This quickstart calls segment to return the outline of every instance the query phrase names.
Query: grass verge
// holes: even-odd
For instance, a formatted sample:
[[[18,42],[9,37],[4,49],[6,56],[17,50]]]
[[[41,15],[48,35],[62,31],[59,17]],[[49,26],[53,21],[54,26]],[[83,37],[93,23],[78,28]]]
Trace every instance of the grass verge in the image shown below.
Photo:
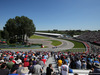
[[[63,52],[85,52],[85,49],[70,49],[62,51]]]
[[[74,47],[73,47],[74,49],[68,49],[68,50],[65,50],[63,52],[85,52],[85,47],[83,43],[77,41],[74,41],[74,40],[66,40],[72,42],[74,44]],[[80,48],[83,48],[83,49],[80,49]],[[75,49],[76,48],[76,49]],[[78,48],[79,48],[79,49]]]
[[[85,47],[83,43],[72,40],[67,40],[73,43],[74,45],[73,49],[74,48],[85,48]]]
[[[33,35],[29,38],[32,39],[50,39],[47,37],[35,35]]]
[[[54,46],[58,46],[62,44],[63,43],[57,40],[48,40],[53,42],[51,44]]]

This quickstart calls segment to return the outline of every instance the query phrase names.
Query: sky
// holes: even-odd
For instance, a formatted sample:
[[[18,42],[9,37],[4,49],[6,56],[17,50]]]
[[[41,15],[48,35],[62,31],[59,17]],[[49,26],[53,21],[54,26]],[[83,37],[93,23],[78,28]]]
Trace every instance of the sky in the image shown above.
[[[100,0],[0,0],[0,29],[2,30],[6,23],[10,18],[15,18],[17,16],[25,16],[29,18],[30,19],[32,19],[34,24],[35,24],[36,30],[51,30],[55,29],[60,30],[100,30]]]

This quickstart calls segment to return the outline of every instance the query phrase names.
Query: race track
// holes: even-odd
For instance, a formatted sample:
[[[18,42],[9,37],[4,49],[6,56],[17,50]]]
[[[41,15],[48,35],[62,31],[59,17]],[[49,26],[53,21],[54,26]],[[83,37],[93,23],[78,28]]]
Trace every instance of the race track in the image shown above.
[[[11,50],[18,51],[30,51],[28,50],[37,51],[59,51],[73,48],[74,46],[74,44],[72,42],[60,39],[55,38],[52,38],[48,39],[28,39],[30,43],[34,43],[43,44],[44,46],[48,46],[48,48],[44,48],[36,49],[1,49],[4,50],[10,50],[13,51]],[[52,48],[55,47],[50,44],[53,42],[47,40],[57,40],[62,42],[63,43],[59,46],[56,47],[58,48]]]

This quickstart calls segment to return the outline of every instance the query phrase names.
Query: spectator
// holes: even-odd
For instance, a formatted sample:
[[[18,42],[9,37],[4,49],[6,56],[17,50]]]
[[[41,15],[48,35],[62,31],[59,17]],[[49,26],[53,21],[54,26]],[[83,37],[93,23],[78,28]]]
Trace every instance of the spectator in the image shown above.
[[[33,62],[33,65],[36,65],[36,58],[34,58],[32,62]]]
[[[10,75],[19,75],[15,72],[17,72],[17,68],[13,67],[11,70],[11,74],[7,74]]]
[[[87,65],[85,60],[82,60],[82,69],[86,69],[86,67]]]
[[[93,73],[95,73],[95,75],[100,75],[100,63],[94,63],[94,69]]]
[[[8,66],[4,63],[2,65],[1,64],[0,75],[8,75],[9,74],[9,70],[5,68]]]
[[[13,66],[15,64],[12,62],[12,58],[10,58],[8,64],[7,62],[7,66],[10,70]]]
[[[65,60],[68,65],[69,64],[68,57],[66,55]]]
[[[46,75],[52,75],[50,74],[54,71],[53,70],[52,64],[49,64],[49,67],[46,68]]]
[[[73,58],[71,59],[70,68],[75,69],[76,67],[75,60]]]
[[[26,55],[24,59],[24,67],[28,67],[29,66],[29,62],[28,55]]]
[[[22,59],[21,61],[20,56],[17,56],[16,60],[17,58],[16,62],[15,60],[16,64],[22,63]]]
[[[76,58],[76,69],[81,69],[81,60],[80,62],[79,58]]]
[[[46,58],[45,60],[43,55],[42,58],[41,62],[42,60],[45,65],[46,65]]]
[[[74,75],[78,75],[76,72]]]
[[[61,72],[62,70],[61,74],[64,75],[68,75],[69,69],[67,64],[66,61],[64,61],[62,66],[61,67]]]
[[[28,75],[29,71],[28,67],[23,67],[25,68],[21,69],[21,75]]]
[[[94,60],[94,63],[98,63],[99,65],[99,61],[96,57]]]
[[[30,62],[29,67],[28,65],[29,73],[30,74],[34,74],[34,69],[33,62]]]
[[[39,61],[38,60],[35,66],[34,64],[34,68],[35,74],[40,75],[41,75],[42,71],[43,71],[41,65],[39,65]]]
[[[40,57],[39,61],[39,65],[41,65],[42,69],[45,65],[41,59]]]
[[[11,57],[9,58],[13,60],[11,61],[15,64],[16,63],[13,56],[9,56]]]
[[[61,69],[62,61],[59,57],[57,64],[58,64],[58,69],[60,73],[61,71]]]
[[[0,62],[0,70],[1,68],[2,62]]]
[[[19,65],[17,71],[18,74],[21,75],[21,69],[23,69],[24,68],[22,64],[23,63],[19,63]]]
[[[87,69],[91,69],[92,67],[92,62],[88,60],[87,61]]]

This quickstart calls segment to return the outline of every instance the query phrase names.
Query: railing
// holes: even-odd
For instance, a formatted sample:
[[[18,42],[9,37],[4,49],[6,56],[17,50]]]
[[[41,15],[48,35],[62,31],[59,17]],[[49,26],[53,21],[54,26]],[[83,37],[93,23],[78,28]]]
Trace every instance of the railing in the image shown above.
[[[77,73],[79,75],[100,75],[100,73]],[[74,75],[75,73],[69,73],[69,75]]]

